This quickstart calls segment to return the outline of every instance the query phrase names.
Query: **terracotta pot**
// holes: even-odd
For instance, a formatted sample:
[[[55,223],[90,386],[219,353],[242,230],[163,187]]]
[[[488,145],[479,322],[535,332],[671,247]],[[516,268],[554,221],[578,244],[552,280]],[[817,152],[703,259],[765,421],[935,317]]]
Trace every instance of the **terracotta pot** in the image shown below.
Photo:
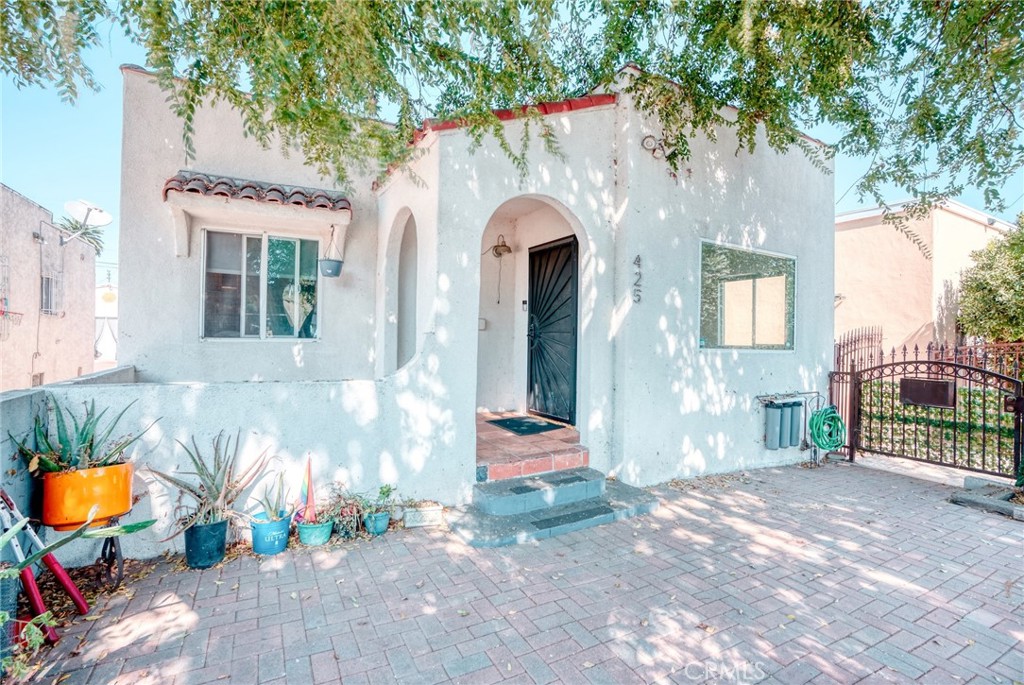
[[[89,511],[93,505],[99,504],[99,509],[93,520],[92,527],[106,525],[110,519],[128,513],[132,505],[132,489],[133,464],[126,463],[62,473],[45,473],[44,477],[42,523],[59,531],[73,530],[87,520]]]

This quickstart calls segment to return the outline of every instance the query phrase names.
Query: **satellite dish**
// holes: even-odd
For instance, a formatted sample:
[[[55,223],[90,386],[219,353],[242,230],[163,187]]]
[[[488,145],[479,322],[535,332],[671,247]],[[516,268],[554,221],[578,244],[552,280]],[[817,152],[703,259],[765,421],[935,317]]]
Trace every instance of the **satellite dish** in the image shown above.
[[[80,223],[83,227],[100,227],[105,226],[111,223],[113,218],[112,215],[91,202],[83,200],[73,200],[65,203],[64,208],[68,215],[73,219]]]

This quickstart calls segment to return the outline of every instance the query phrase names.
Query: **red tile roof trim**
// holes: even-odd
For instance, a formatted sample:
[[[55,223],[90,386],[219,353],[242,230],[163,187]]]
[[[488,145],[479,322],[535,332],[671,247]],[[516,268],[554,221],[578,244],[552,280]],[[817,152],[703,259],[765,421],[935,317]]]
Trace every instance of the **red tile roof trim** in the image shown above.
[[[169,192],[173,191],[207,196],[240,199],[336,211],[352,211],[351,202],[338,192],[223,177],[216,177],[201,173],[180,170],[176,175],[168,179],[163,186],[162,196],[165,201]]]
[[[508,121],[513,120],[532,109],[536,109],[543,115],[555,114],[578,111],[594,107],[612,104],[616,102],[616,94],[598,94],[552,102],[545,102],[532,105],[526,105],[513,109],[492,110],[500,121]],[[422,130],[428,130],[439,131],[455,129],[466,125],[466,120],[442,120],[428,119],[423,122]]]

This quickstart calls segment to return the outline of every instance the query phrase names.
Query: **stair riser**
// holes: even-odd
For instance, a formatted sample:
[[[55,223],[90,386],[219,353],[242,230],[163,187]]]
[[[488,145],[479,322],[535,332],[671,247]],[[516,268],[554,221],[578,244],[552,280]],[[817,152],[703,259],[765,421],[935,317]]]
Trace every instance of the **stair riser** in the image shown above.
[[[554,506],[568,504],[600,496],[605,493],[605,479],[595,479],[560,485],[545,487],[524,493],[511,495],[495,495],[477,490],[474,496],[474,505],[486,513],[494,515],[505,516],[530,512]]]
[[[658,502],[653,502],[612,511],[612,512],[562,525],[544,529],[522,531],[504,538],[478,539],[466,540],[470,546],[481,548],[493,548],[525,543],[574,532],[633,517],[653,513],[658,507]]]

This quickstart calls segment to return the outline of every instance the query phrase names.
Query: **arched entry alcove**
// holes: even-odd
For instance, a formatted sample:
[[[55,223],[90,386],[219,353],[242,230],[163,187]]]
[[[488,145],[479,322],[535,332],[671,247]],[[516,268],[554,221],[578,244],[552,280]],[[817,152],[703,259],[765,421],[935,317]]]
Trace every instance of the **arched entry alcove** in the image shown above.
[[[536,413],[574,424],[576,419],[576,375],[580,326],[580,245],[586,246],[585,236],[577,218],[558,202],[546,196],[525,195],[506,201],[492,214],[484,230],[481,243],[479,330],[478,335],[477,405],[481,411],[511,411]],[[542,328],[553,323],[558,331]]]

